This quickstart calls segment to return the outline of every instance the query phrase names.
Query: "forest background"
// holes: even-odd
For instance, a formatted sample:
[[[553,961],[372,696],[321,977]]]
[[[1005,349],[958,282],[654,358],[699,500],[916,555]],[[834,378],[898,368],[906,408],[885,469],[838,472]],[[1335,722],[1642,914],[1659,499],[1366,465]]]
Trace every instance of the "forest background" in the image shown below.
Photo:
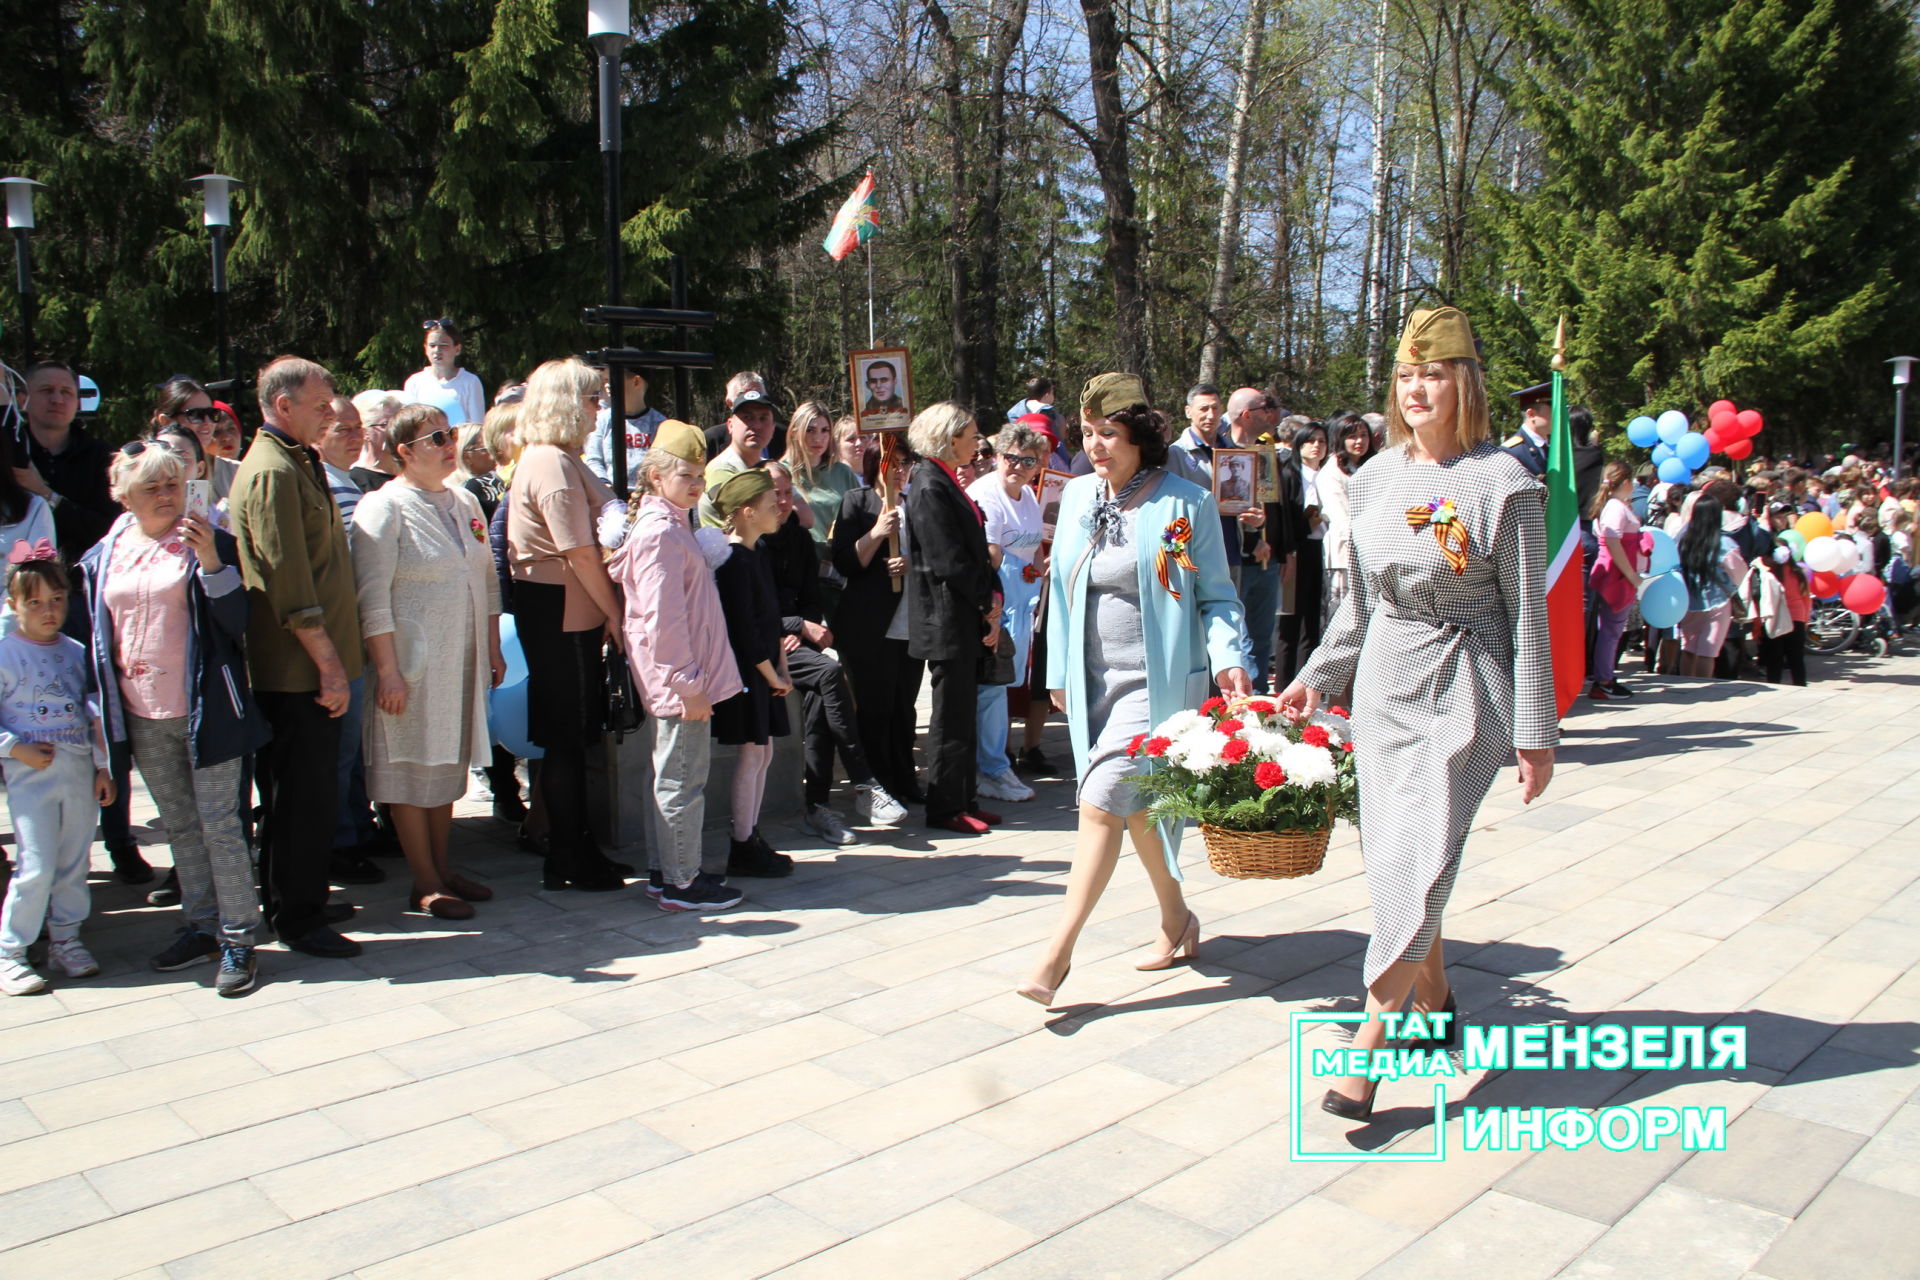
[[[837,205],[869,166],[878,177],[881,231],[871,244],[878,341],[911,346],[916,401],[955,397],[997,423],[1027,376],[1049,374],[1065,391],[1102,369],[1138,370],[1169,411],[1194,380],[1267,387],[1295,411],[1379,407],[1393,332],[1410,308],[1450,301],[1473,315],[1497,389],[1543,379],[1555,319],[1569,319],[1572,391],[1603,423],[1726,397],[1766,413],[1772,450],[1878,442],[1891,434],[1886,358],[1913,353],[1920,215],[1920,73],[1912,4],[1857,0],[638,0],[625,61],[626,298],[665,305],[670,254],[685,256],[692,306],[716,310],[720,373],[696,375],[693,419],[714,421],[726,369],[761,368],[782,400],[848,405],[845,351],[867,345],[865,258],[831,262],[818,244]],[[321,358],[350,386],[395,385],[418,364],[423,318],[449,314],[470,326],[466,362],[492,387],[555,355],[598,345],[579,308],[602,300],[600,163],[580,0],[145,0],[140,4],[3,0],[0,169],[44,182],[33,239],[40,353],[69,357],[105,387],[112,433],[136,430],[148,386],[177,371],[211,376],[214,344],[205,234],[190,176],[213,169],[242,178],[230,264],[232,329],[240,367],[284,349]],[[0,354],[19,359],[18,298],[3,290]]]

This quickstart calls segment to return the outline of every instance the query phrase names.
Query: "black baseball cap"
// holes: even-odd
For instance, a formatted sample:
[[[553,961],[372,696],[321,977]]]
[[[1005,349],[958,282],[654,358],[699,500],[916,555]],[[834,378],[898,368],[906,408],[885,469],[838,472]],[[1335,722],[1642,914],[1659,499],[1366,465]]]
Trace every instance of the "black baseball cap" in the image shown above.
[[[763,392],[750,389],[739,396],[732,402],[729,408],[729,415],[736,414],[743,408],[755,404],[764,405],[771,412],[777,412],[773,403]]]

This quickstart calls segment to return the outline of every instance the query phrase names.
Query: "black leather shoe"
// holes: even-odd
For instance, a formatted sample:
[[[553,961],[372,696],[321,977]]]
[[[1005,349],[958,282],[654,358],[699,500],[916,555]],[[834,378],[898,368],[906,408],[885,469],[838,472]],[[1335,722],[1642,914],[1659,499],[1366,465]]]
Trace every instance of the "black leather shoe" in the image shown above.
[[[335,850],[330,857],[329,868],[329,878],[332,883],[351,885],[368,885],[382,883],[386,878],[386,872],[357,850]]]
[[[321,925],[295,938],[283,939],[286,946],[292,950],[320,958],[353,958],[363,953],[361,944],[340,934],[330,927]]]
[[[516,824],[524,820],[527,814],[526,804],[517,793],[495,794],[492,803],[492,816],[497,820]]]
[[[1333,1090],[1328,1090],[1322,1102],[1322,1109],[1348,1120],[1365,1121],[1370,1119],[1378,1084],[1375,1080],[1364,1099],[1354,1100]]]
[[[332,925],[342,923],[353,918],[357,912],[357,908],[353,904],[342,901],[328,901],[322,911],[322,916],[327,924]]]
[[[116,876],[123,884],[136,885],[148,883],[155,879],[156,873],[152,866],[146,861],[137,843],[118,846],[109,846],[108,851]]]

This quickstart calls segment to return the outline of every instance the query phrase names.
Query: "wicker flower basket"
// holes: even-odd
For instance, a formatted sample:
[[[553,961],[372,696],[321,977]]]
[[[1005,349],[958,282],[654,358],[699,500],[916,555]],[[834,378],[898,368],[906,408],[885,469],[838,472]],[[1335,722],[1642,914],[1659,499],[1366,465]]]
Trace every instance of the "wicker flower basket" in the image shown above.
[[[1207,849],[1210,868],[1218,874],[1229,878],[1250,879],[1294,878],[1313,874],[1322,868],[1332,829],[1330,817],[1327,825],[1317,829],[1248,832],[1224,829],[1201,823],[1200,828]]]

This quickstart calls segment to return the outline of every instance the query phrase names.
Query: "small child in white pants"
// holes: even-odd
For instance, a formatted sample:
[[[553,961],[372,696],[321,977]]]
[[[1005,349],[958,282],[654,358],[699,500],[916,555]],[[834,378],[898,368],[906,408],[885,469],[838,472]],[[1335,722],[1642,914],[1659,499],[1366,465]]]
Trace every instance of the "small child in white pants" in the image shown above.
[[[44,990],[46,982],[27,962],[26,953],[45,925],[50,936],[49,966],[70,978],[96,975],[100,969],[77,936],[90,910],[89,855],[100,806],[111,802],[114,790],[95,705],[90,698],[84,646],[59,632],[67,612],[68,578],[52,546],[44,538],[35,547],[18,541],[8,557],[7,597],[18,619],[18,629],[0,641],[0,756],[16,840],[15,867],[0,914],[0,993],[22,995]]]

